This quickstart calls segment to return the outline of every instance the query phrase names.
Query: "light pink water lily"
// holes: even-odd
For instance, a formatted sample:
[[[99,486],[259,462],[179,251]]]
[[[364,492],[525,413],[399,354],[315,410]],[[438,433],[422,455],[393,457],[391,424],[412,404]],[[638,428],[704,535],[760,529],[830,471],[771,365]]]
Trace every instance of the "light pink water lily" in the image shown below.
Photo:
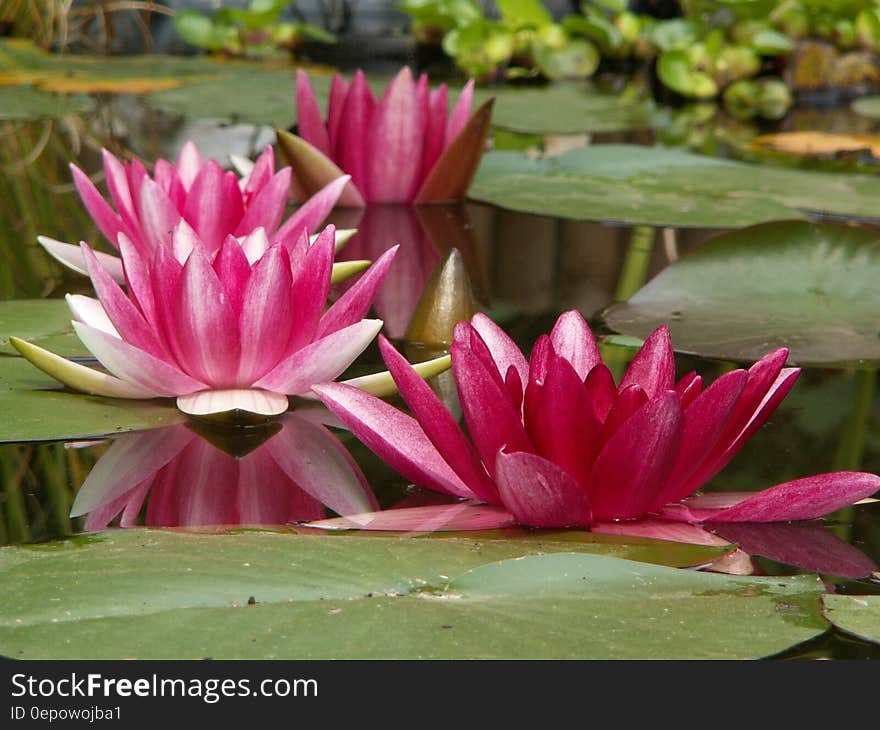
[[[395,77],[377,102],[363,73],[359,70],[350,83],[337,74],[331,84],[326,123],[322,115],[307,73],[300,70],[297,77],[298,136],[279,130],[278,139],[280,148],[294,169],[294,194],[301,200],[346,172],[352,178],[340,201],[343,206],[362,206],[367,202],[400,203],[426,203],[463,198],[479,164],[489,130],[492,101],[486,102],[471,116],[473,81],[465,86],[447,119],[447,89],[444,84],[431,91],[424,74],[416,81],[408,68],[404,68]]]
[[[383,355],[414,418],[388,404],[341,384],[322,384],[314,388],[324,403],[366,444],[415,484],[461,498],[503,506],[497,522],[538,527],[584,526],[596,530],[630,521],[635,530],[645,517],[687,524],[811,520],[853,503],[880,489],[880,476],[857,472],[837,472],[798,479],[755,493],[693,495],[727,464],[771,414],[792,387],[800,370],[784,367],[787,349],[772,351],[747,370],[728,371],[707,388],[693,372],[676,381],[673,354],[667,327],[659,327],[645,343],[616,385],[582,316],[573,311],[562,314],[551,333],[538,338],[529,361],[499,327],[482,314],[457,325],[452,350],[452,367],[470,441],[429,386],[414,376],[408,364],[385,339],[379,339]],[[361,517],[360,524],[376,527],[389,521],[378,513],[374,520]]]
[[[82,202],[106,240],[116,249],[120,249],[119,236],[123,234],[142,257],[151,258],[159,247],[172,247],[172,231],[181,227],[188,235],[198,237],[206,251],[213,255],[231,235],[242,241],[260,227],[272,244],[278,243],[289,249],[305,230],[316,231],[336,204],[348,181],[345,175],[329,181],[282,224],[291,186],[291,169],[286,167],[276,172],[273,147],[268,146],[244,175],[225,170],[214,160],[205,160],[195,144],[187,141],[175,163],[159,158],[151,176],[142,162],[136,158],[124,163],[106,149],[102,151],[104,172],[112,204],[104,198],[86,174],[71,164],[73,179]],[[68,267],[85,274],[88,268],[79,246],[41,236],[37,239],[51,255]],[[122,264],[117,257],[96,252],[96,257],[118,283],[124,283]]]
[[[376,508],[377,502],[360,469],[337,438],[323,426],[297,413],[288,413],[279,420],[280,430],[247,454],[231,456],[183,425],[124,435],[116,438],[92,469],[77,494],[70,516],[87,515],[85,527],[90,531],[106,529],[118,516],[121,528],[135,526],[146,503],[145,526],[276,525],[323,518],[328,507],[341,516]]]
[[[312,244],[305,230],[296,240],[284,239],[271,243],[264,229],[259,228],[240,242],[230,234],[217,250],[205,243],[183,220],[176,223],[171,244],[146,252],[122,233],[118,236],[127,294],[103,268],[89,245],[82,242],[82,255],[98,298],[68,294],[75,332],[108,373],[66,360],[18,338],[10,339],[20,353],[38,367],[75,390],[104,396],[134,398],[176,397],[179,410],[200,417],[234,410],[270,417],[288,409],[288,396],[308,394],[311,385],[337,378],[381,330],[382,320],[364,319],[374,295],[396,252],[393,248],[379,258],[348,292],[324,311],[332,275],[335,229],[328,225]]]

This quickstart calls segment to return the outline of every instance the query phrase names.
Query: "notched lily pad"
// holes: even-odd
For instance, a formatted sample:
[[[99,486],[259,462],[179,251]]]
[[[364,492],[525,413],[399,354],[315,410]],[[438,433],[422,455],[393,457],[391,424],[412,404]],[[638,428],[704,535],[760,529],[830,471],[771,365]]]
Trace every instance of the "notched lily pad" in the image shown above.
[[[880,644],[880,595],[825,595],[822,600],[824,617],[836,627],[848,633],[853,634],[865,640]]]
[[[877,200],[880,196],[880,179],[867,175],[826,173],[770,167],[714,158],[671,149],[630,145],[597,145],[571,151],[558,157],[532,159],[520,153],[499,151],[486,154],[469,192],[471,198],[516,211],[557,216],[577,220],[608,221],[661,226],[733,228],[773,220],[811,216],[877,219]]]
[[[850,226],[791,221],[764,224],[721,235],[705,243],[657,275],[625,303],[613,305],[602,314],[608,327],[626,335],[645,338],[661,323],[669,324],[674,345],[679,351],[728,360],[753,361],[774,348],[785,346],[791,349],[790,362],[800,365],[880,365],[880,236],[873,232]]]
[[[109,531],[76,549],[8,548],[0,549],[0,577],[19,587],[0,608],[0,654],[25,658],[445,658],[737,658],[766,656],[813,637],[826,629],[817,609],[823,586],[815,576],[742,578],[677,570],[597,555],[561,553],[539,555],[509,541],[446,540],[441,551],[434,540],[311,536],[256,532],[233,535],[198,535],[152,530]]]

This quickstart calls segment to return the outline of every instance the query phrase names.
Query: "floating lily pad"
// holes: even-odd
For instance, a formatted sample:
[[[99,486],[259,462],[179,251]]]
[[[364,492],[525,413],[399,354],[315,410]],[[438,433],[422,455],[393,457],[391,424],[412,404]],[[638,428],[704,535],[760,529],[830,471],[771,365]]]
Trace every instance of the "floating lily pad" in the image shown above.
[[[826,619],[839,629],[875,643],[880,643],[880,595],[824,595],[823,600],[823,613]]]
[[[800,218],[808,215],[877,219],[880,179],[866,175],[824,173],[762,166],[703,156],[677,150],[629,145],[598,145],[571,151],[558,157],[533,159],[515,152],[493,152],[485,155],[469,193],[471,198],[516,211],[556,216],[578,220],[610,221],[662,226],[735,227],[784,218]]]
[[[0,654],[20,658],[658,658],[735,658],[767,656],[821,633],[826,627],[817,610],[822,584],[814,577],[740,578],[672,569],[605,556],[567,552],[537,555],[531,546],[512,541],[446,540],[441,549],[436,540],[313,536],[253,532],[236,535],[197,535],[158,531],[130,530],[80,537],[66,543],[0,549],[0,574],[5,584],[17,586],[0,608]]]
[[[176,409],[171,401],[143,401],[101,398],[62,391],[60,384],[36,369],[22,358],[0,357],[0,411],[4,416],[0,423],[0,443],[7,442],[89,439],[129,431],[141,430],[179,423],[185,421],[185,416]]]
[[[880,96],[868,96],[855,100],[850,107],[857,113],[865,117],[880,118]]]
[[[493,126],[521,133],[540,134],[574,134],[619,131],[646,128],[651,124],[652,104],[624,95],[604,94],[589,90],[586,85],[571,83],[556,83],[544,87],[526,88],[502,87],[477,90],[474,95],[475,106],[492,97],[496,98],[492,121]]]
[[[28,86],[0,86],[0,119],[9,120],[30,120],[39,118],[54,117],[90,113],[95,107],[95,101],[89,97],[80,95],[60,95],[38,90]]]
[[[729,360],[752,361],[780,345],[791,348],[790,362],[801,364],[880,364],[880,236],[867,230],[834,224],[816,224],[799,221],[781,221],[751,227],[715,237],[661,272],[626,302],[612,306],[602,315],[610,328],[624,334],[644,338],[663,322],[669,325],[674,346],[680,351]]]
[[[90,357],[90,354],[73,332],[71,322],[71,312],[65,300],[61,299],[52,300],[16,300],[0,302],[0,353],[14,355],[19,354],[9,343],[9,336],[16,336],[35,343],[65,357]]]

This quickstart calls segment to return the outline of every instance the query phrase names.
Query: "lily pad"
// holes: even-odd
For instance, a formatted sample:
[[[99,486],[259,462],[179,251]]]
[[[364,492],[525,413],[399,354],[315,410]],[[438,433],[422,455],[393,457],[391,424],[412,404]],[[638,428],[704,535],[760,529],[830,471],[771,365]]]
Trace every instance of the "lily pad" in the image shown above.
[[[71,312],[65,300],[61,299],[51,300],[15,300],[0,302],[0,354],[18,355],[17,351],[9,344],[9,337],[13,335],[35,343],[65,357],[91,357],[90,353],[82,344],[73,332],[71,322]]]
[[[826,628],[817,608],[822,585],[814,576],[743,578],[683,571],[604,556],[568,552],[538,555],[517,541],[446,540],[440,550],[435,540],[313,536],[258,532],[231,535],[206,535],[130,530],[76,538],[65,543],[0,549],[0,574],[6,584],[19,586],[0,607],[0,654],[20,658],[541,658],[733,658],[766,656],[818,635]]]
[[[869,641],[880,644],[880,595],[824,595],[823,600],[823,614],[835,627]]]
[[[598,145],[574,150],[557,157],[533,159],[519,153],[499,151],[485,155],[469,193],[470,198],[516,211],[556,216],[577,220],[609,221],[661,226],[730,228],[784,218],[836,216],[851,218],[876,219],[880,180],[868,175],[824,173],[756,165],[698,155],[678,150],[632,145]]]
[[[867,96],[856,100],[852,103],[851,108],[860,115],[872,118],[880,118],[880,96]]]
[[[876,285],[880,275],[880,238],[876,233],[855,227],[780,220],[717,236],[665,269],[626,302],[612,306],[602,315],[609,328],[624,334],[644,338],[663,322],[669,325],[674,345],[679,351],[728,360],[753,361],[780,345],[791,348],[790,361],[801,365],[880,364],[880,291]]]
[[[22,358],[0,357],[0,412],[5,416],[0,422],[0,443],[9,442],[89,439],[126,432],[154,428],[183,422],[186,418],[169,402],[107,399],[62,391],[59,383],[40,372]]]
[[[582,84],[560,82],[543,87],[527,88],[502,87],[477,90],[474,95],[475,106],[492,97],[496,98],[492,121],[493,126],[521,133],[536,134],[574,134],[608,132],[647,128],[651,125],[652,104],[628,95],[615,95],[599,93]]]
[[[94,100],[87,96],[79,95],[61,95],[38,90],[28,86],[0,86],[0,119],[7,120],[28,120],[69,115],[85,114],[93,111],[96,105]]]

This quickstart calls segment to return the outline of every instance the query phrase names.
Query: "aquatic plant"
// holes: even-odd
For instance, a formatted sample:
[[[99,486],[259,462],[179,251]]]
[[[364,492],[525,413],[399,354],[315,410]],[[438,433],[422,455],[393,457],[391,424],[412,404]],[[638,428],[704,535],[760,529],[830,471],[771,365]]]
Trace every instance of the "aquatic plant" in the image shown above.
[[[328,225],[312,244],[306,231],[295,239],[283,238],[272,243],[264,228],[258,228],[241,241],[229,234],[215,252],[183,219],[174,224],[171,244],[141,249],[122,231],[118,238],[127,293],[111,278],[87,243],[81,243],[81,254],[99,299],[78,295],[67,295],[77,335],[110,374],[66,360],[19,338],[9,338],[18,351],[33,364],[75,390],[111,397],[136,398],[176,397],[179,410],[197,417],[237,410],[266,417],[279,414],[288,409],[288,395],[307,394],[313,384],[338,377],[381,330],[382,320],[363,319],[396,251],[395,247],[378,259],[350,290],[324,311],[332,276],[335,230]]]
[[[463,198],[479,164],[488,134],[492,100],[487,101],[471,115],[472,81],[465,86],[447,119],[448,96],[445,84],[429,91],[427,76],[422,75],[417,82],[406,66],[397,74],[377,102],[363,73],[358,70],[350,84],[337,74],[332,81],[326,124],[322,117],[308,74],[300,70],[297,77],[298,136],[279,129],[278,144],[294,170],[294,192],[302,199],[346,173],[352,177],[340,200],[341,205],[360,207],[368,202],[389,203],[426,203]]]
[[[138,158],[125,163],[107,150],[103,150],[103,166],[112,204],[108,203],[85,173],[75,165],[70,166],[74,182],[83,204],[108,242],[118,250],[120,233],[124,235],[143,257],[150,257],[160,248],[173,246],[171,231],[179,229],[181,237],[198,238],[204,251],[209,254],[218,251],[230,235],[242,241],[260,227],[271,242],[290,249],[304,230],[315,231],[336,204],[348,180],[344,175],[329,181],[282,224],[291,186],[291,169],[286,167],[276,172],[273,147],[267,146],[252,166],[239,162],[244,171],[241,175],[223,169],[215,160],[205,160],[195,143],[186,142],[174,164],[164,159],[156,160],[152,176]],[[37,239],[52,256],[68,267],[85,274],[86,264],[79,246],[42,236]],[[118,258],[97,252],[96,258],[118,283],[125,283],[122,263]]]
[[[520,524],[537,527],[584,526],[656,516],[678,522],[766,522],[813,519],[855,502],[880,489],[880,476],[856,472],[838,472],[797,479],[754,494],[730,493],[691,497],[724,467],[762,425],[794,385],[800,369],[783,367],[788,353],[784,347],[769,353],[747,370],[735,369],[704,388],[701,377],[692,372],[675,382],[673,353],[667,327],[661,325],[645,342],[618,385],[602,360],[593,336],[580,314],[571,310],[561,315],[551,333],[538,338],[529,361],[499,327],[483,314],[456,326],[451,362],[470,442],[435,393],[413,374],[408,364],[384,338],[379,341],[383,356],[414,418],[384,402],[339,383],[315,386],[320,398],[362,441],[414,483],[447,494],[502,506]]]

